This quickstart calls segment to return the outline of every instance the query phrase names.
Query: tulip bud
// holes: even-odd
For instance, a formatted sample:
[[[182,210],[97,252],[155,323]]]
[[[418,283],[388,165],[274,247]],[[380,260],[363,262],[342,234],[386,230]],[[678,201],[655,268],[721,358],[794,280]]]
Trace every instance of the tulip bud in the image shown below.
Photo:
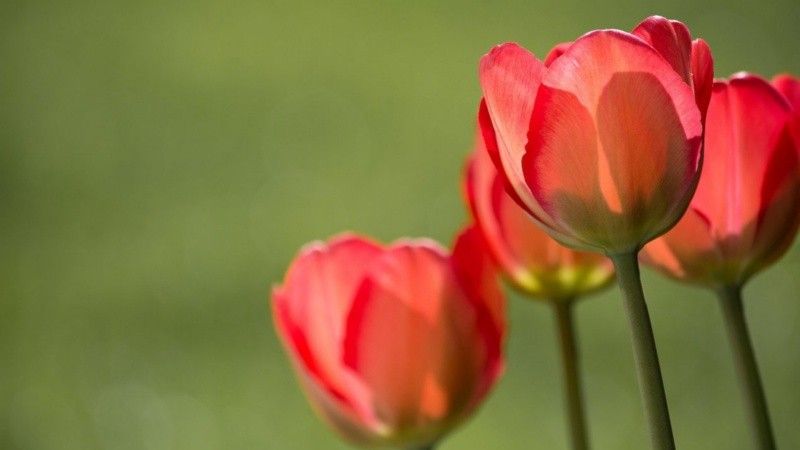
[[[476,232],[470,229],[460,235],[452,255],[430,240],[402,240],[386,247],[355,235],[340,236],[327,243],[314,243],[304,247],[289,269],[283,285],[272,290],[275,326],[310,402],[321,416],[343,437],[354,444],[365,446],[389,445],[408,448],[429,446],[466,419],[488,392],[502,371],[503,363],[501,349],[505,327],[503,316],[504,301],[491,263]]]

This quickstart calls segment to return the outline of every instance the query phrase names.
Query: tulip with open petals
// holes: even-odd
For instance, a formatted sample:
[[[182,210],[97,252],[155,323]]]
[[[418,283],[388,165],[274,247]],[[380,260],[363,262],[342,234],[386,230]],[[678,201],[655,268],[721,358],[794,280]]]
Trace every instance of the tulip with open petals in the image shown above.
[[[707,118],[705,134],[705,164],[696,194],[683,218],[671,231],[647,245],[642,253],[642,261],[678,280],[705,285],[714,289],[719,297],[732,349],[754,442],[754,449],[771,450],[775,447],[767,406],[745,320],[741,295],[742,286],[754,275],[779,259],[790,246],[800,225],[800,153],[798,149],[797,116],[789,100],[774,87],[790,94],[793,80],[789,78],[776,79],[775,87],[759,77],[742,72],[729,80],[715,82]]]
[[[468,229],[459,236],[452,255],[430,240],[402,240],[386,247],[356,235],[341,236],[326,243],[314,243],[304,247],[287,272],[284,284],[272,291],[275,325],[308,398],[320,415],[348,441],[365,447],[386,446],[408,449],[430,448],[446,433],[463,421],[481,402],[501,373],[503,365],[501,349],[505,327],[503,316],[504,301],[496,279],[495,269],[474,229]]]

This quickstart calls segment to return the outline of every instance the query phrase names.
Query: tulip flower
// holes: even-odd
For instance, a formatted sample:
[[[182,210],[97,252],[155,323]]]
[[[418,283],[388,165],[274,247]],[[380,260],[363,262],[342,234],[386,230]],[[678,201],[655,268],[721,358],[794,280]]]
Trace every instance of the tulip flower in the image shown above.
[[[314,243],[304,247],[289,268],[283,285],[273,290],[273,309],[276,328],[308,398],[317,411],[343,438],[356,445],[368,447],[389,446],[405,449],[428,449],[473,412],[497,380],[503,368],[502,345],[505,327],[503,316],[504,300],[497,281],[495,269],[476,230],[468,229],[459,236],[452,255],[430,240],[401,240],[386,247],[356,235],[339,236],[326,243]]]
[[[728,81],[715,81],[707,119],[705,137],[705,165],[696,194],[683,218],[671,231],[648,245],[641,254],[643,262],[678,280],[704,285],[715,290],[721,301],[756,442],[756,448],[772,449],[774,444],[765,401],[742,309],[741,288],[752,276],[772,264],[786,252],[800,227],[800,153],[798,143],[792,135],[793,110],[786,98],[765,80],[742,72]]]
[[[563,359],[566,401],[572,446],[575,450],[588,448],[583,401],[580,387],[577,348],[572,316],[572,306],[578,298],[607,286],[614,279],[614,270],[610,260],[603,255],[572,250],[562,246],[535,225],[526,214],[504,190],[501,180],[484,146],[482,137],[478,136],[467,166],[465,181],[466,198],[474,220],[492,255],[506,276],[517,289],[534,299],[542,299],[553,305],[556,315]]]
[[[629,33],[616,30],[597,30],[582,36],[543,62],[513,42],[496,47],[480,61],[480,76],[483,98],[479,119],[486,146],[510,195],[546,233],[569,247],[604,253],[613,259],[630,318],[638,375],[654,448],[675,448],[651,326],[639,279],[637,253],[648,242],[670,229],[680,218],[690,202],[699,178],[702,156],[703,124],[713,76],[713,64],[708,46],[701,40],[692,41],[689,31],[682,23],[651,16]]]

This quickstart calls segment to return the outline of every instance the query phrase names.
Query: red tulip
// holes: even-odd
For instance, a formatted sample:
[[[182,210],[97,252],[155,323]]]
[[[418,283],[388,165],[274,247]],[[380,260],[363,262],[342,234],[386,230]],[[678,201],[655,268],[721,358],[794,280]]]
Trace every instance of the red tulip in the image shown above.
[[[643,253],[643,261],[678,279],[715,286],[741,286],[747,279],[779,258],[790,246],[800,224],[800,155],[797,144],[791,136],[792,109],[785,97],[763,79],[750,74],[738,74],[729,81],[715,81],[706,124],[705,145],[705,166],[694,198],[686,214],[672,230],[646,247]]]
[[[517,288],[534,297],[558,301],[571,300],[603,287],[613,280],[614,270],[611,261],[602,255],[571,250],[559,244],[536,226],[527,215],[504,190],[501,179],[484,146],[482,137],[478,136],[467,166],[465,185],[466,196],[473,217],[494,259]]]
[[[483,94],[480,122],[486,144],[510,194],[549,235],[571,247],[616,254],[631,253],[670,228],[681,217],[694,191],[701,166],[702,118],[706,109],[713,73],[710,51],[702,40],[692,41],[684,24],[652,16],[630,33],[614,30],[601,30],[588,33],[571,44],[561,45],[544,63],[514,43],[498,46],[481,60],[480,75]]]
[[[306,246],[289,268],[284,285],[273,290],[273,304],[275,325],[309,399],[321,416],[345,438],[358,445],[395,445],[405,447],[430,445],[468,416],[486,395],[502,371],[503,361],[501,350],[505,326],[503,318],[504,301],[491,263],[475,230],[469,229],[459,236],[452,255],[429,240],[402,240],[385,247],[361,237],[349,235]]]

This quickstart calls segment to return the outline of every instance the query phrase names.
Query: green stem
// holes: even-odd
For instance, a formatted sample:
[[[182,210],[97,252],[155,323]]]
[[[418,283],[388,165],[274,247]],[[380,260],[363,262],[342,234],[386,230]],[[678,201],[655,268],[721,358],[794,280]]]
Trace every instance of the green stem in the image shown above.
[[[756,449],[765,450],[775,450],[775,445],[766,400],[744,314],[740,286],[727,286],[717,290],[718,295],[722,309],[728,336],[738,376],[743,402]]]
[[[621,289],[629,324],[640,391],[650,435],[651,447],[656,450],[671,450],[675,448],[668,408],[652,327],[640,280],[637,252],[611,256],[617,273],[618,283]]]
[[[588,444],[582,392],[580,381],[578,355],[575,332],[573,324],[572,310],[573,300],[553,302],[556,314],[564,373],[564,381],[566,396],[566,403],[570,432],[571,443],[574,450],[588,450]]]

